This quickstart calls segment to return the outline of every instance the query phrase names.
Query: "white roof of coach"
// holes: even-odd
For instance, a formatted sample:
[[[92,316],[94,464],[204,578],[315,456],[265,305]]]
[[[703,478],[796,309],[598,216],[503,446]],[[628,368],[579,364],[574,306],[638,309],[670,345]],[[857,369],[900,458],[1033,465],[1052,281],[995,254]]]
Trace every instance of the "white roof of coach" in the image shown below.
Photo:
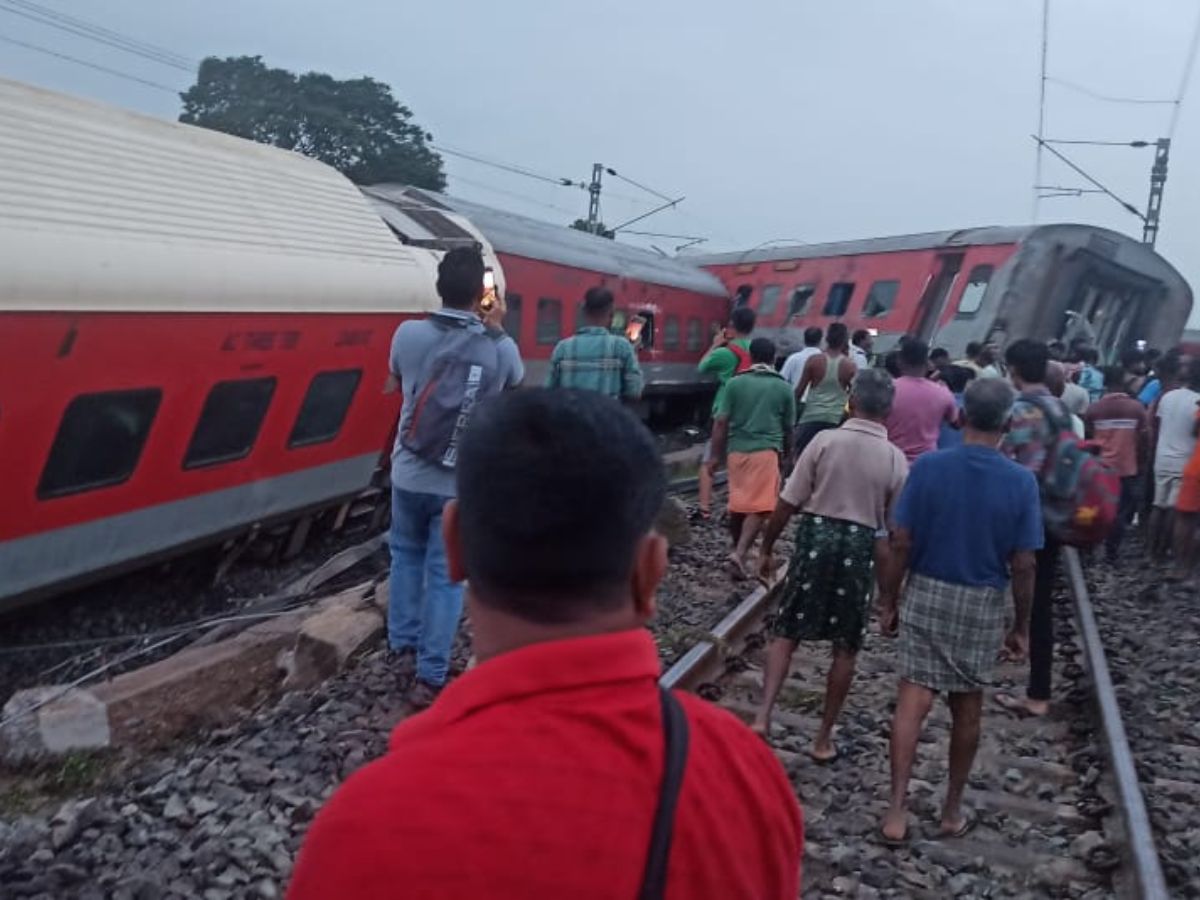
[[[166,121],[0,79],[0,310],[367,312],[415,311],[436,308],[436,255],[428,249],[402,246],[356,188],[333,168],[297,154],[201,128]]]
[[[390,186],[373,186],[367,190],[393,189],[415,198],[425,197],[435,208],[442,207],[467,217],[498,252],[706,294],[725,298],[728,292],[718,278],[689,261],[665,257],[650,251],[560,225],[553,224],[457,198],[419,189]]]

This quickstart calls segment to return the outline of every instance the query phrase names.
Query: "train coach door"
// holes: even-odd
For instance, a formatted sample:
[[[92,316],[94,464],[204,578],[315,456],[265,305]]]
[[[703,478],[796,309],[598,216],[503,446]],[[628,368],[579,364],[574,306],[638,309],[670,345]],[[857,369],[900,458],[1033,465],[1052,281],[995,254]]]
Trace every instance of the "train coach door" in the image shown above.
[[[964,253],[944,253],[937,256],[934,270],[928,280],[918,306],[914,320],[913,333],[927,341],[932,337],[951,294],[952,289],[961,269]]]

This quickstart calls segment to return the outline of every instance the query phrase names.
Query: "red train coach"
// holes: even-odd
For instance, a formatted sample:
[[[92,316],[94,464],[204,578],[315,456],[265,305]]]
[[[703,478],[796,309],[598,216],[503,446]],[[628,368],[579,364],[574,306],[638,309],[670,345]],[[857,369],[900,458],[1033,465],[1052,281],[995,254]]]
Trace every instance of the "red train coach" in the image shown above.
[[[401,319],[436,307],[434,250],[401,245],[351,183],[331,168],[301,156],[213,132],[125,112],[0,80],[0,473],[0,608],[231,533],[353,496],[370,484],[398,414],[399,395],[383,393],[391,334]]]
[[[731,292],[741,285],[750,285],[761,328],[779,339],[782,353],[798,348],[803,328],[842,320],[851,330],[865,328],[877,330],[876,351],[885,352],[905,333],[915,333],[959,356],[970,341],[1006,341],[1020,337],[1044,339],[1090,336],[1108,359],[1138,339],[1151,346],[1168,347],[1178,342],[1192,306],[1192,291],[1180,274],[1153,249],[1117,232],[1086,225],[1061,224],[1023,227],[988,227],[816,245],[804,245],[687,258],[717,274]]]
[[[518,342],[527,366],[526,384],[543,384],[554,345],[577,328],[585,290],[602,283],[613,291],[617,301],[616,329],[623,329],[635,315],[644,322],[638,342],[638,354],[646,380],[646,398],[661,405],[671,394],[707,392],[712,387],[698,376],[696,366],[707,349],[714,329],[723,325],[729,310],[728,294],[718,278],[696,266],[615,241],[462,200],[404,186],[378,185],[363,189],[368,196],[419,217],[433,233],[454,237],[437,219],[445,213],[458,213],[476,227],[492,246],[504,269],[508,315],[504,327]],[[411,239],[396,229],[403,240]]]

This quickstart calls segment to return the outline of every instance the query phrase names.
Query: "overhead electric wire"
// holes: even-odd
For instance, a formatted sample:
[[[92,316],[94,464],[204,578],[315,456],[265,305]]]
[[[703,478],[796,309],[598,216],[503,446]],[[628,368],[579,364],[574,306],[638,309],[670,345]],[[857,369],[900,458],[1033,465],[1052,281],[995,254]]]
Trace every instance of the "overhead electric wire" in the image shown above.
[[[1085,86],[1069,80],[1053,76],[1045,76],[1046,81],[1069,89],[1099,101],[1112,103],[1136,105],[1174,105],[1177,101],[1172,99],[1150,98],[1135,98],[1110,95],[1095,91]]]
[[[119,33],[45,8],[25,0],[0,0],[0,11],[8,12],[38,23],[135,55],[147,60],[184,71],[194,72],[199,63],[174,52],[123,35]]]
[[[582,187],[586,189],[586,185],[571,179],[555,177],[537,173],[525,168],[512,164],[487,159],[478,155],[437,144],[429,144],[432,148],[441,153],[462,158],[477,163],[540,181],[566,187]]]
[[[98,71],[170,93],[177,96],[181,93],[178,89],[125,72],[44,47],[0,34],[0,40],[20,47],[81,65]]]
[[[1036,151],[1034,185],[1042,182],[1043,150],[1042,141],[1044,134],[1046,98],[1048,43],[1049,9],[1050,0],[1043,0],[1039,92],[1039,101],[1037,135],[1039,141]],[[1039,196],[1035,188],[1034,192],[1032,218],[1035,224],[1038,218]]]
[[[515,192],[505,190],[455,174],[449,175],[451,182],[461,182],[482,190],[488,191],[568,215],[577,215],[578,211],[570,210],[565,207],[560,206],[543,201]]]
[[[606,172],[610,175],[623,181],[665,201],[672,201],[672,197],[641,184],[621,174],[611,168],[606,168]]]
[[[1144,222],[1146,218],[1144,214],[1131,204],[1118,196],[1059,151],[1042,139],[1034,135],[1030,136],[1047,150],[1062,161],[1078,174],[1105,194],[1112,198],[1128,211]]]
[[[1178,124],[1183,101],[1186,96],[1197,55],[1200,50],[1200,13],[1198,13],[1195,27],[1193,33],[1179,87],[1174,101],[1174,105],[1167,134],[1168,139],[1173,138]]]

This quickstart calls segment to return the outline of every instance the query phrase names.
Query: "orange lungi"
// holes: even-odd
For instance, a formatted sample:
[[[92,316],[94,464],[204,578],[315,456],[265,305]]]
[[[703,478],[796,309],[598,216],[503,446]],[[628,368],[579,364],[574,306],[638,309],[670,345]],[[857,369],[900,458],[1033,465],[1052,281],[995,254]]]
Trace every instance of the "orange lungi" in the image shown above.
[[[764,450],[747,453],[733,452],[728,453],[727,465],[729,496],[729,512],[741,514],[765,514],[774,511],[780,488],[779,454],[773,450]]]

